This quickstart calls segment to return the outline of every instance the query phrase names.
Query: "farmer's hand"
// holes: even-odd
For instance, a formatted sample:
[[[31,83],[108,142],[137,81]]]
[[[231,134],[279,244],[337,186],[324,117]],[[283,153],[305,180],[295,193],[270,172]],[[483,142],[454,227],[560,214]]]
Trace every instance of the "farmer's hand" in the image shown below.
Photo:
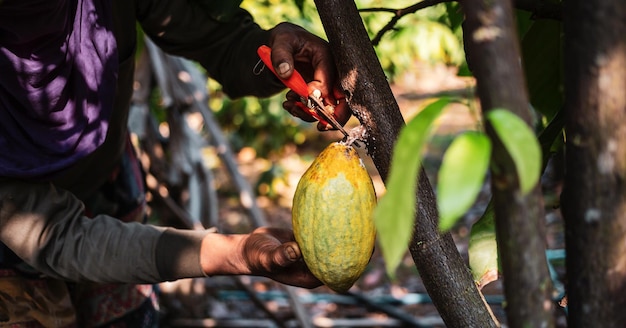
[[[262,227],[255,230],[251,234],[225,235],[213,233],[206,236],[202,242],[201,263],[203,269],[207,275],[249,275],[264,276],[285,284],[308,288],[318,287],[322,284],[308,269],[302,258],[300,250],[294,239],[292,230]]]
[[[272,63],[278,75],[284,79],[290,77],[295,67],[308,83],[309,95],[315,90],[319,90],[326,105],[331,105],[335,106],[334,115],[339,123],[343,126],[351,116],[350,110],[346,103],[343,93],[338,89],[337,72],[329,45],[326,41],[298,26],[288,23],[281,23],[272,29],[269,44],[272,49]],[[287,99],[282,106],[291,114],[311,123],[315,120],[311,115],[300,108],[296,104],[301,98],[291,90],[287,95]],[[327,130],[333,128],[325,124],[319,123],[318,130]]]

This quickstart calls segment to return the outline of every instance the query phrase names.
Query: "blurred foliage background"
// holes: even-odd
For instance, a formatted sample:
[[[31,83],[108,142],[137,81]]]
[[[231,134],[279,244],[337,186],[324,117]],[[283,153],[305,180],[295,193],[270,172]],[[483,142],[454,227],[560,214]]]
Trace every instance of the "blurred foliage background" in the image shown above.
[[[407,74],[412,74],[416,69],[416,63],[442,63],[459,68],[459,74],[466,73],[460,24],[461,16],[457,3],[445,3],[433,7],[427,8],[401,18],[392,30],[386,33],[375,48],[383,68],[391,84],[397,81]],[[307,123],[292,117],[282,109],[284,93],[265,99],[249,97],[233,100],[224,95],[219,84],[211,79],[209,86],[211,98],[210,104],[224,132],[229,139],[235,151],[245,147],[252,147],[260,157],[267,157],[281,150],[283,146],[289,144],[302,145],[316,135],[315,124]],[[324,38],[325,34],[316,9],[313,0],[272,0],[258,1],[244,0],[241,6],[251,12],[258,24],[264,28],[268,29],[281,22],[287,21],[299,25]],[[382,10],[362,12],[363,21],[371,39],[387,24],[394,14]],[[376,8],[399,9],[413,5],[414,1],[386,0],[356,0],[358,9]]]

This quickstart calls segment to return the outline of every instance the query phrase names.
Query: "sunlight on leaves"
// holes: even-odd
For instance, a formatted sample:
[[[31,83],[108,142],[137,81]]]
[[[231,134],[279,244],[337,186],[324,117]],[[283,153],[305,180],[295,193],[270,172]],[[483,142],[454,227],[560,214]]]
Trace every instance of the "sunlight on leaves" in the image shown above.
[[[479,132],[468,132],[457,137],[446,151],[438,174],[437,201],[440,216],[439,227],[442,232],[450,229],[474,203],[484,183],[484,178],[489,166],[491,150],[491,143],[487,136]]]
[[[496,109],[491,111],[487,114],[487,118],[490,122],[498,136],[504,145],[514,162],[518,176],[520,187],[523,194],[527,193],[535,186],[539,179],[541,170],[542,159],[542,155],[540,146],[535,135],[529,126],[519,117],[508,110],[500,109]]]
[[[429,136],[433,121],[439,116],[445,106],[449,103],[449,99],[443,98],[427,106],[404,127],[399,134],[397,142],[394,148],[388,181],[386,194],[382,197],[374,212],[374,218],[379,237],[379,241],[385,261],[388,275],[393,277],[396,269],[406,251],[413,229],[416,205],[416,198],[417,178],[421,165],[420,161],[422,149],[427,137]]]

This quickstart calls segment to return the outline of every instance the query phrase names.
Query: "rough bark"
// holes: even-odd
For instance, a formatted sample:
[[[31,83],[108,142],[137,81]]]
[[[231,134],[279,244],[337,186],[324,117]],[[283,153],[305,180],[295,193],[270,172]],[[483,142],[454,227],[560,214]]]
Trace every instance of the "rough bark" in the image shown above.
[[[349,104],[355,115],[366,129],[366,147],[384,181],[388,176],[393,146],[404,123],[399,108],[390,88],[357,10],[354,1],[316,0],[315,2],[334,54],[341,78],[342,87],[347,91]],[[488,309],[471,277],[469,270],[458,252],[450,234],[439,234],[437,226],[438,216],[434,193],[423,170],[419,179],[418,194],[415,198],[419,205],[410,251],[421,277],[434,304],[448,327],[496,327]]]
[[[544,327],[553,326],[551,294],[552,288],[545,255],[546,244],[545,239],[544,214],[542,199],[538,188],[525,196],[521,194],[515,167],[506,150],[491,127],[487,123],[486,130],[493,144],[492,167],[492,186],[496,220],[496,233],[502,266],[505,294],[507,302],[506,312],[510,327]],[[530,124],[531,116],[524,78],[520,64],[520,52],[512,12],[511,0],[499,0],[485,1],[467,0],[462,2],[466,18],[464,26],[464,39],[468,63],[477,81],[477,89],[484,115],[494,108],[505,108],[516,114]]]
[[[566,174],[561,206],[566,223],[569,323],[569,327],[623,327],[626,322],[626,224],[626,96],[626,4],[623,0],[602,1],[568,0],[564,17],[565,49],[566,130],[567,134],[566,157]]]

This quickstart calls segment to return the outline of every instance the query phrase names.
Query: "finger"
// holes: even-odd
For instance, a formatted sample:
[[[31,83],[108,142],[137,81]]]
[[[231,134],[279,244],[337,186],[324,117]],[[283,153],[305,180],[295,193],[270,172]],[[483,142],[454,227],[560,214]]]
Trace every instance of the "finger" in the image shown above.
[[[272,49],[271,57],[272,63],[279,77],[285,79],[290,77],[293,72],[295,59],[294,60],[294,55],[299,49],[299,43],[301,42],[299,35],[304,31],[301,27],[287,23],[282,23],[274,27],[270,41],[270,46]]]
[[[274,249],[269,255],[272,263],[270,267],[278,267],[282,268],[287,267],[300,260],[302,255],[300,250],[296,242],[292,241],[282,244]]]
[[[294,61],[292,56],[288,55],[289,51],[284,48],[279,48],[279,50],[272,53],[272,63],[276,72],[280,78],[284,79],[288,79],[293,73]]]
[[[295,102],[299,102],[301,101],[301,97],[295,92],[292,90],[290,90],[286,93],[285,98],[289,101]]]
[[[283,108],[293,116],[302,119],[303,121],[310,122],[314,122],[315,120],[308,112],[308,110],[303,109],[303,104],[300,102],[289,101],[285,101],[284,103],[283,101]]]
[[[252,233],[256,233],[258,232],[270,235],[275,238],[282,242],[296,241],[292,230],[291,229],[287,229],[274,227],[260,227],[262,228],[258,228]]]
[[[311,64],[314,70],[313,73],[313,81],[319,83],[319,86],[312,83],[309,86],[309,91],[312,91],[311,87],[319,88],[322,93],[322,98],[329,98],[333,97],[333,84],[336,79],[336,68],[334,62],[334,60],[329,48],[320,44],[311,44],[312,49],[311,52],[312,53]]]
[[[317,128],[319,131],[323,131],[336,130],[331,124],[322,119],[318,122],[317,127]]]
[[[288,111],[291,115],[299,118],[307,122],[311,122],[315,120],[310,114],[308,109],[302,102],[300,96],[293,91],[289,91],[286,95],[286,100],[283,104],[283,108]]]
[[[324,284],[316,277],[312,274],[306,265],[303,261],[299,261],[290,267],[289,271],[289,275],[287,278],[291,281],[286,283],[293,285],[306,288],[315,288]]]
[[[333,93],[334,99],[339,100],[343,100],[345,101],[346,96],[343,91],[336,87],[336,88],[333,89]]]
[[[340,99],[335,107],[334,111],[334,115],[339,123],[343,126],[344,125],[345,125],[352,115],[352,114],[351,110],[346,101],[345,98],[344,99]]]
[[[307,78],[307,82],[312,80],[319,82],[319,85],[309,85],[309,94],[316,88],[322,91],[322,96],[327,96],[332,94],[332,88],[336,70],[333,57],[327,42],[321,38],[310,33],[300,26],[288,23],[281,23],[272,29],[270,40],[270,47],[272,48],[271,59],[277,73],[283,79],[290,77],[297,65],[301,74]]]
[[[352,115],[351,111],[344,97],[333,107],[333,115],[338,123],[343,127]],[[336,130],[336,128],[324,120],[320,120],[317,127],[319,131]],[[331,108],[328,105],[327,108]]]

